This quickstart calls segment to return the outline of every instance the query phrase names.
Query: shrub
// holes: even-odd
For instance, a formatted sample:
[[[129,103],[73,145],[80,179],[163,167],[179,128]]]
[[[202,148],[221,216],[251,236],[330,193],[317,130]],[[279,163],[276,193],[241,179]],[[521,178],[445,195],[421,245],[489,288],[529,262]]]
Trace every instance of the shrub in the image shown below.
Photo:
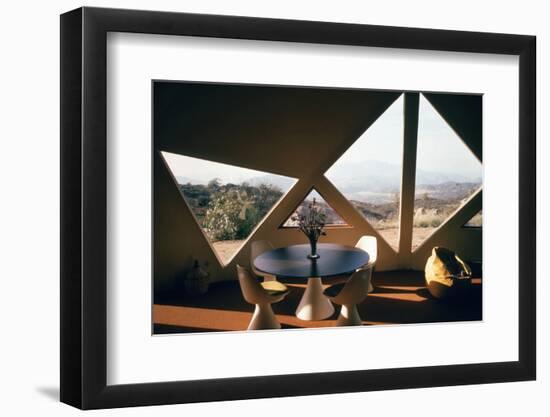
[[[242,208],[237,199],[232,197],[230,193],[221,193],[215,195],[212,199],[205,215],[203,224],[209,236],[215,241],[222,240],[233,240],[237,239],[239,228],[239,215]]]
[[[429,227],[437,227],[441,225],[444,219],[444,215],[431,212],[424,213],[418,212],[414,218],[414,227],[426,228]]]
[[[282,195],[282,191],[275,187],[269,185],[251,186],[245,183],[239,185],[229,184],[221,186],[211,181],[209,185],[209,190],[218,189],[210,194],[210,199],[202,223],[210,238],[215,241],[226,240],[238,240],[247,238],[252,231],[274,204]],[[198,213],[197,206],[193,210]]]

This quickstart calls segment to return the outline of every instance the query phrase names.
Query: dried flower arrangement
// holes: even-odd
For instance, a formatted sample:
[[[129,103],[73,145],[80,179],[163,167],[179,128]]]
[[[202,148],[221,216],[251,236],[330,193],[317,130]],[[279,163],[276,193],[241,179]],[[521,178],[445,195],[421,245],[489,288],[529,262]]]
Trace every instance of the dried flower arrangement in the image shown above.
[[[291,219],[306,236],[309,240],[311,247],[311,254],[307,256],[311,259],[315,259],[319,258],[319,254],[317,254],[317,242],[320,237],[327,234],[324,231],[326,216],[323,208],[318,205],[314,197],[313,201],[306,206],[302,206],[301,208]]]

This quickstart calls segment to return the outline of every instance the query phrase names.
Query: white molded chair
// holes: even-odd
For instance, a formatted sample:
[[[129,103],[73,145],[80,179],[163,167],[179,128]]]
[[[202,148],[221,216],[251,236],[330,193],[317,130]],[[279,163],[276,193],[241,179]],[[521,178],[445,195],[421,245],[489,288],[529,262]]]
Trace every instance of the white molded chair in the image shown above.
[[[250,249],[250,262],[253,273],[256,275],[264,278],[264,282],[271,281],[276,281],[276,277],[274,275],[266,274],[255,269],[253,262],[256,257],[267,251],[274,249],[273,245],[269,241],[264,240],[252,241]]]
[[[244,299],[249,303],[255,305],[255,310],[247,330],[272,329],[280,329],[281,326],[274,314],[271,305],[284,299],[290,290],[283,284],[277,281],[264,282],[260,283],[247,269],[237,264],[238,279]]]
[[[363,266],[363,269],[369,269],[371,278],[370,277],[369,282],[368,293],[372,292],[374,289],[372,282],[372,276],[377,258],[377,239],[375,236],[363,235],[354,246],[365,251],[369,254],[369,261],[367,265]]]
[[[338,326],[357,326],[362,325],[362,321],[357,309],[356,305],[362,303],[367,296],[367,291],[370,284],[372,268],[366,269],[362,268],[356,270],[345,283],[336,284],[325,289],[324,294],[335,304],[341,305],[341,309],[336,324]]]

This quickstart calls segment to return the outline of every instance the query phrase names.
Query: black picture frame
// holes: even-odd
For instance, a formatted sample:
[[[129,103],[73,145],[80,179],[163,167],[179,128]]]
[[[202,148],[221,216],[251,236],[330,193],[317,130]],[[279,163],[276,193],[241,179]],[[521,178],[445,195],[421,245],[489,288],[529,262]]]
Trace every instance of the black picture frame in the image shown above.
[[[290,396],[532,380],[536,378],[536,147],[535,139],[536,107],[536,38],[532,36],[273,19],[83,7],[61,15],[61,330],[61,401],[79,408],[86,409]],[[122,32],[345,45],[517,55],[519,59],[519,246],[519,361],[506,362],[333,372],[121,385],[106,385],[107,348],[106,337],[107,317],[106,252],[107,226],[106,219],[106,154],[106,38],[108,32]]]

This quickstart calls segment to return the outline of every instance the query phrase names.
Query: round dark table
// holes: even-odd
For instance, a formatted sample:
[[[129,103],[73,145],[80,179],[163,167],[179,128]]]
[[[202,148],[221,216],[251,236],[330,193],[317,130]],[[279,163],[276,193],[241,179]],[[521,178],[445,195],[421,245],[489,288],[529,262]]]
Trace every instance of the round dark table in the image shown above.
[[[308,278],[308,284],[296,312],[297,317],[303,320],[321,320],[332,315],[334,311],[331,301],[323,293],[321,277],[326,277],[349,274],[368,263],[369,259],[368,253],[358,248],[337,244],[330,244],[322,243],[317,245],[317,253],[321,256],[317,259],[310,259],[306,256],[310,253],[310,244],[294,245],[275,249],[265,252],[255,258],[253,262],[255,269],[268,274],[286,278]]]

